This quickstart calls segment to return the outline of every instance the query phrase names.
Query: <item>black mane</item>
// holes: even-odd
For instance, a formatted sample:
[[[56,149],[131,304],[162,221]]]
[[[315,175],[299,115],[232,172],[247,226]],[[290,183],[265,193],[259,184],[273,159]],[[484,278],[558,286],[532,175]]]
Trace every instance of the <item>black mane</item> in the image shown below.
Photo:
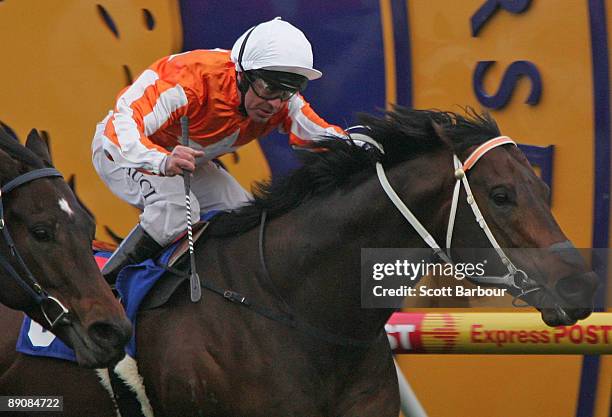
[[[0,149],[16,160],[21,163],[20,172],[21,173],[31,170],[45,167],[45,163],[34,153],[19,142],[18,138],[14,137],[1,127],[0,128]]]
[[[270,219],[292,210],[310,197],[330,194],[336,190],[349,188],[358,184],[374,172],[375,162],[381,162],[387,169],[398,163],[415,158],[445,145],[434,129],[434,123],[442,128],[446,137],[451,141],[456,153],[460,154],[471,146],[480,144],[493,137],[501,135],[497,125],[488,113],[480,114],[467,107],[465,116],[450,112],[430,110],[415,110],[396,106],[392,111],[387,112],[381,117],[363,114],[359,116],[360,123],[369,128],[368,135],[380,143],[385,151],[384,155],[374,149],[365,149],[349,141],[328,138],[318,143],[321,148],[328,149],[324,152],[301,152],[302,166],[289,175],[271,182],[257,183],[254,190],[254,200],[249,204],[233,212],[219,214],[214,219],[208,232],[214,236],[225,236],[248,231],[259,224],[262,210],[266,210]]]

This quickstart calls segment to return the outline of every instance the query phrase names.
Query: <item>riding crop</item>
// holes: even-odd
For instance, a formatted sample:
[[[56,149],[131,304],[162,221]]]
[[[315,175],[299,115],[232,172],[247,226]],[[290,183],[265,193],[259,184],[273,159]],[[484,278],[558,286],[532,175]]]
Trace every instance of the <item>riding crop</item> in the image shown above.
[[[185,170],[183,170],[184,185],[185,191],[186,219],[187,217],[187,230],[190,259],[190,268],[191,272],[190,277],[190,295],[192,303],[200,300],[201,296],[201,286],[199,277],[197,273],[196,268],[194,249],[192,227],[190,191],[190,178],[191,174]],[[189,120],[187,116],[182,116],[180,120],[181,124],[181,144],[185,146],[189,146]]]

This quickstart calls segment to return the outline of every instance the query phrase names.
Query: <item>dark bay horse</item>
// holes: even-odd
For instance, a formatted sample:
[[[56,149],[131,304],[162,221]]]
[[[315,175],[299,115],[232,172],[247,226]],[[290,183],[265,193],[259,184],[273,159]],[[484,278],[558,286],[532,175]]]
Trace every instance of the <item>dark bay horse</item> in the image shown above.
[[[91,245],[95,229],[93,220],[80,205],[59,172],[53,168],[47,146],[36,130],[30,131],[25,147],[0,128],[0,181],[2,188],[0,203],[0,302],[9,307],[24,312],[75,349],[79,364],[88,367],[101,367],[115,362],[123,356],[123,349],[131,333],[131,326],[121,306],[102,277],[92,256]]]
[[[394,309],[361,309],[361,248],[428,247],[388,198],[376,175],[375,164],[379,161],[395,191],[436,240],[444,242],[457,172],[453,164],[453,153],[463,161],[471,152],[501,133],[488,115],[471,114],[464,116],[451,113],[398,108],[381,118],[363,116],[363,124],[369,127],[369,133],[384,149],[384,153],[345,141],[325,141],[320,144],[328,151],[308,154],[304,166],[286,178],[260,187],[252,204],[232,213],[219,215],[209,228],[208,237],[196,245],[198,273],[207,286],[221,289],[220,294],[205,290],[199,303],[191,303],[186,281],[163,307],[142,311],[137,318],[138,367],[156,416],[201,416],[250,417],[291,416],[396,417],[399,412],[399,396],[395,370],[384,326]],[[491,231],[501,248],[543,248],[542,256],[535,258],[513,258],[511,263],[530,275],[511,290],[533,305],[541,305],[542,317],[549,325],[568,324],[588,316],[597,279],[581,262],[569,262],[554,249],[568,240],[551,215],[546,186],[535,174],[524,155],[514,146],[504,145],[488,151],[468,173],[472,192]],[[488,243],[463,198],[458,208],[453,247],[489,247]],[[67,363],[64,376],[76,369]]]
[[[283,180],[261,188],[252,204],[236,212],[220,216],[211,226],[209,238],[196,248],[198,275],[218,288],[231,289],[246,297],[251,305],[263,306],[281,316],[288,310],[300,325],[296,329],[208,291],[197,305],[190,302],[187,285],[182,286],[164,307],[140,313],[137,323],[138,355],[139,367],[156,416],[389,416],[397,417],[399,406],[397,382],[390,349],[383,329],[392,309],[362,309],[360,301],[360,249],[371,247],[425,247],[423,242],[386,196],[375,174],[374,163],[380,161],[398,195],[439,243],[444,241],[456,176],[453,163],[453,152],[463,161],[476,147],[501,134],[493,120],[487,115],[460,116],[453,113],[397,109],[382,118],[362,117],[373,138],[383,146],[385,154],[340,141],[321,143],[328,151],[308,155],[305,166]],[[568,241],[551,214],[546,185],[536,176],[526,158],[516,146],[502,145],[488,152],[469,173],[472,192],[501,248],[547,248]],[[542,317],[549,325],[570,324],[589,315],[596,284],[595,275],[582,264],[568,262],[553,251],[536,259],[513,259],[519,268],[536,273],[538,291],[529,292],[524,299],[535,305],[549,298],[555,306],[542,308]],[[467,207],[460,207],[453,244],[458,247],[489,247],[489,243]],[[268,216],[261,256],[257,251],[263,210]],[[227,298],[241,299],[226,292]]]

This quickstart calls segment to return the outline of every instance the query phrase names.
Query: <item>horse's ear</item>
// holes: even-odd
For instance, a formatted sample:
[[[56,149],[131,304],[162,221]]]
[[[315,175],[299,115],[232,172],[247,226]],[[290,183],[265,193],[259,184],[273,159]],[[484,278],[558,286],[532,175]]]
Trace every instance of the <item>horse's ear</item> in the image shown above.
[[[28,134],[25,146],[39,157],[45,162],[51,165],[52,161],[49,150],[48,144],[39,133],[36,129],[32,129]]]
[[[453,150],[454,148],[453,144],[449,137],[447,135],[443,127],[434,121],[432,119],[431,124],[437,136],[449,149]]]
[[[17,136],[13,129],[2,121],[0,121],[0,130],[1,132],[6,134],[11,138],[17,141],[19,141]]]

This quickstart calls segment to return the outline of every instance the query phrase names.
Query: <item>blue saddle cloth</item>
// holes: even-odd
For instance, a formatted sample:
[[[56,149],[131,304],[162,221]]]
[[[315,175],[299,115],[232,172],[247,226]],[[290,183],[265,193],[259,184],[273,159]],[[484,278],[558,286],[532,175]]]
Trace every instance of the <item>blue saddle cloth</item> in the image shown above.
[[[137,265],[131,265],[124,268],[118,275],[116,283],[116,289],[120,296],[128,318],[134,324],[139,307],[144,298],[156,282],[161,278],[165,271],[164,267],[179,243],[175,243],[166,249],[158,259],[157,263],[153,260],[149,259]],[[22,325],[17,343],[17,351],[29,355],[50,357],[67,360],[76,361],[74,351],[57,338],[52,336],[38,324],[26,316]],[[136,350],[134,334],[126,347],[126,353],[135,358]],[[108,258],[112,255],[110,252],[97,252],[94,256]]]

